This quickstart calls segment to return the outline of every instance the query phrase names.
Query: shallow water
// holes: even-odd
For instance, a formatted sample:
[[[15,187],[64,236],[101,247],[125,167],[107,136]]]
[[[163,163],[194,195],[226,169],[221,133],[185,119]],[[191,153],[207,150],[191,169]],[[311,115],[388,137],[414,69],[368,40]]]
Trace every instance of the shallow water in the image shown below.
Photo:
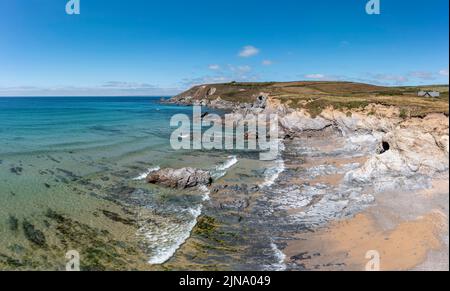
[[[290,180],[298,176],[312,179],[325,173],[334,173],[335,168],[319,167],[306,171],[297,171],[300,156],[321,156],[321,150],[302,143],[293,142],[273,161],[260,161],[258,151],[173,151],[169,144],[171,115],[181,113],[192,115],[192,108],[160,104],[160,98],[139,97],[135,98],[0,98],[0,269],[64,269],[66,251],[76,249],[82,256],[81,266],[85,269],[148,269],[167,262],[165,269],[190,269],[194,263],[220,265],[219,269],[252,270],[282,270],[286,268],[279,236],[292,229],[299,230],[319,221],[333,219],[339,211],[340,199],[332,199],[323,205],[311,203],[325,188],[299,188]],[[216,185],[229,187],[215,193],[204,187],[180,191],[146,184],[144,178],[152,171],[167,167],[193,167],[211,171]],[[202,252],[208,254],[207,258],[185,256],[183,251],[176,257],[177,252],[190,237],[201,215],[214,218],[224,224],[225,231],[218,232],[226,250],[230,245],[239,252],[225,255],[213,249],[217,241],[207,241]],[[45,246],[38,245],[25,231],[28,222],[45,237]],[[309,210],[305,216],[288,215],[289,208],[300,208],[307,205]]]
[[[227,162],[231,153],[217,151],[206,154],[199,152],[175,152],[170,148],[169,138],[172,131],[169,125],[170,117],[177,113],[192,114],[192,108],[160,104],[160,98],[136,97],[128,98],[0,98],[0,256],[21,260],[26,252],[30,252],[36,247],[24,233],[20,226],[27,221],[44,234],[47,244],[62,248],[55,261],[63,261],[66,242],[58,236],[57,227],[49,226],[46,215],[49,209],[66,216],[77,222],[108,233],[114,239],[142,249],[147,256],[143,260],[159,264],[167,259],[188,236],[200,212],[205,195],[204,189],[195,189],[191,191],[174,191],[148,185],[140,179],[151,169],[158,167],[193,167],[211,170],[218,169],[218,175],[225,175],[226,169],[236,162]],[[137,225],[120,223],[101,214],[104,210],[131,216]],[[44,254],[49,255],[52,250],[43,250]],[[19,246],[22,252],[13,251]],[[14,219],[20,227],[14,227]],[[48,267],[54,262],[49,259]],[[41,260],[32,256],[31,260]]]

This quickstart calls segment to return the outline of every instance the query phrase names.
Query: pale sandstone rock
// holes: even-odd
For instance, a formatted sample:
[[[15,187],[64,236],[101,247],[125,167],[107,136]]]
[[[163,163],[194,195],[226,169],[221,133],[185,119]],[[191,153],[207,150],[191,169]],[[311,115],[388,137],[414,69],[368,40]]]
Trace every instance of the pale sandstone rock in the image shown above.
[[[295,111],[284,116],[280,118],[280,123],[282,127],[289,131],[293,132],[314,131],[318,131],[326,128],[334,124],[329,120],[325,119],[321,117],[311,118],[309,114],[308,114],[303,110]]]

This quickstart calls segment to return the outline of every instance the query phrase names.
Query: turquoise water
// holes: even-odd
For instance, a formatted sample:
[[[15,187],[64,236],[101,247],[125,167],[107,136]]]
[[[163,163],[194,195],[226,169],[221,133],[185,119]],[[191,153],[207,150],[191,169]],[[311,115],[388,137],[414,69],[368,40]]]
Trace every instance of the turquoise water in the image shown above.
[[[86,269],[141,269],[167,262],[188,237],[209,198],[208,189],[202,188],[178,191],[147,184],[142,178],[152,169],[170,167],[174,168],[193,167],[212,171],[214,177],[227,180],[240,180],[254,169],[263,168],[268,165],[246,155],[221,151],[173,151],[168,140],[171,134],[170,119],[173,115],[183,113],[192,116],[192,107],[161,104],[161,97],[37,98],[0,98],[0,269],[64,269],[65,252],[74,249],[90,259],[82,261]],[[30,235],[30,225],[45,239],[36,241],[35,232]],[[261,176],[261,184],[271,177]]]
[[[0,98],[0,154],[31,153],[50,151],[56,152],[72,150],[84,150],[117,145],[127,142],[141,141],[144,137],[148,146],[153,146],[166,141],[170,133],[168,126],[168,119],[175,113],[183,112],[189,113],[188,108],[161,105],[158,98],[125,98]]]
[[[123,97],[103,98],[0,98],[0,267],[9,268],[2,265],[2,259],[27,261],[23,267],[52,269],[54,264],[63,260],[69,244],[73,248],[82,250],[90,246],[75,240],[68,243],[61,231],[61,226],[48,224],[48,209],[63,215],[80,224],[85,225],[99,232],[107,232],[110,239],[145,251],[140,257],[146,262],[160,263],[165,261],[187,237],[200,212],[206,193],[201,189],[179,192],[148,185],[137,178],[155,167],[190,167],[211,168],[227,159],[227,153],[214,152],[206,156],[199,152],[174,152],[169,145],[169,138],[172,130],[169,126],[170,117],[179,113],[191,114],[191,108],[161,104],[158,97]],[[46,243],[51,248],[40,248],[26,234],[22,225],[28,221],[45,236]],[[137,223],[128,225],[112,220],[100,214],[105,210],[130,217]]]

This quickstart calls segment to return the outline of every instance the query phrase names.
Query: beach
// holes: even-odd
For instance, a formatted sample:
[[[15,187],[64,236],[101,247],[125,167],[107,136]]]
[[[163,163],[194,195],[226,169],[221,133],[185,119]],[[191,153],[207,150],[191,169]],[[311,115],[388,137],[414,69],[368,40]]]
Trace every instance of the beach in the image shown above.
[[[406,121],[356,112],[352,115],[326,110],[317,118],[300,112],[288,113],[273,99],[246,108],[281,112],[284,138],[279,139],[279,154],[271,161],[260,160],[260,151],[248,150],[172,150],[169,144],[171,116],[178,113],[192,114],[192,107],[188,104],[175,104],[155,98],[141,98],[72,99],[42,99],[23,107],[30,99],[2,100],[4,108],[0,116],[14,130],[4,131],[0,156],[1,197],[0,227],[2,246],[0,250],[0,268],[27,270],[64,270],[66,261],[65,254],[72,250],[80,252],[82,270],[249,270],[272,271],[295,270],[366,270],[367,254],[374,251],[380,256],[380,270],[448,270],[448,164],[439,157],[449,153],[427,140],[428,135],[414,134],[425,142],[408,148],[425,146],[434,151],[432,157],[443,163],[424,160],[435,171],[433,177],[424,172],[400,173],[380,166],[390,162],[400,163],[395,150],[380,151],[381,135],[371,126],[392,127],[387,120],[393,120],[401,125],[449,135],[440,115]],[[146,179],[148,175],[169,168],[181,169],[187,167],[208,171],[212,178],[212,186],[201,185],[187,189],[179,189],[149,184]],[[206,104],[205,112],[223,114],[234,109]],[[48,117],[50,113],[57,113],[65,122],[56,126]],[[378,107],[377,111],[392,115],[395,110]],[[343,125],[328,126],[328,116]],[[81,115],[85,115],[83,124],[72,122]],[[26,112],[31,119],[19,119]],[[298,125],[314,128],[297,130]],[[408,134],[415,131],[401,131],[397,135]],[[352,130],[353,122],[359,127],[359,131]],[[16,120],[12,117],[15,111],[20,113]],[[394,140],[389,140],[391,147],[397,146]]]

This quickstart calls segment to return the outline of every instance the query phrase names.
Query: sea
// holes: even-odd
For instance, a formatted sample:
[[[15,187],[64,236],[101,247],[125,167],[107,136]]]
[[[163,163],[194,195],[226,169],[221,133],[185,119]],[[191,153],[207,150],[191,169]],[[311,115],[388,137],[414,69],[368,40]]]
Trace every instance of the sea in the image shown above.
[[[150,266],[163,264],[171,258],[189,238],[205,205],[209,200],[209,188],[203,187],[186,190],[176,190],[147,184],[145,178],[150,172],[163,168],[175,168],[190,167],[212,171],[214,179],[239,179],[243,176],[236,173],[257,171],[256,178],[263,187],[271,187],[284,166],[278,161],[270,162],[258,161],[258,154],[224,151],[186,150],[178,151],[171,148],[169,139],[174,129],[170,125],[170,118],[177,114],[192,115],[192,107],[163,103],[166,97],[4,97],[0,101],[0,260],[4,260],[0,268],[53,269],[54,265],[64,269],[65,253],[71,249],[84,253],[96,244],[95,249],[111,253],[110,266],[119,264],[125,269],[138,269],[143,265],[134,264],[137,260]],[[115,263],[115,253],[124,260]],[[95,259],[90,258],[91,264],[95,268]]]

